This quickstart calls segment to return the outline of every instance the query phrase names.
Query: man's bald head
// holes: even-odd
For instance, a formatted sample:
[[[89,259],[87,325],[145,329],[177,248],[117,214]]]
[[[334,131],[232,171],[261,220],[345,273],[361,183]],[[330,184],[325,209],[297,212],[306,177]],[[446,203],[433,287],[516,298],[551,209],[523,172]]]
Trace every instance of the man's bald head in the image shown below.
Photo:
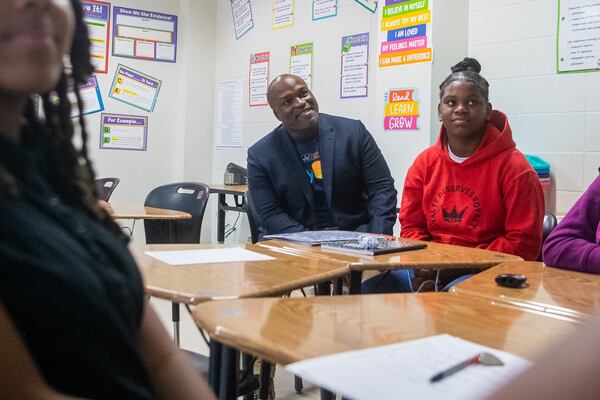
[[[303,79],[298,76],[291,74],[281,74],[272,80],[268,87],[267,92],[267,99],[270,106],[273,99],[273,91],[277,89],[278,85],[282,84],[282,83],[294,81],[299,83],[302,82],[305,86],[306,84]]]
[[[317,127],[318,123],[318,103],[302,78],[289,74],[278,75],[269,85],[267,92],[267,100],[275,115],[293,136],[302,136],[306,134],[313,134]]]

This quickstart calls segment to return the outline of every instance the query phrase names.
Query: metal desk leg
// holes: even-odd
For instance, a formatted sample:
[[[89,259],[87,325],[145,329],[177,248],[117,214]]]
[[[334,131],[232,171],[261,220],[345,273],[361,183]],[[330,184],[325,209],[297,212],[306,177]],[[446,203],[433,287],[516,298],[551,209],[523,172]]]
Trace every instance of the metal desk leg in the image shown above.
[[[343,278],[339,278],[335,280],[334,281],[334,288],[333,295],[342,295],[343,293]]]
[[[303,391],[303,381],[301,377],[295,375],[294,378],[294,385],[296,393],[297,394],[301,394]]]
[[[221,369],[219,387],[219,400],[237,400],[237,383],[238,381],[237,376],[239,369],[239,353],[236,349],[223,345]]]
[[[209,372],[209,385],[215,394],[218,394],[219,388],[221,370],[221,366],[222,350],[223,346],[215,340],[211,340],[210,345]]]
[[[321,388],[320,391],[320,399],[323,400],[335,400],[335,394],[326,390],[326,389]]]
[[[218,193],[218,210],[217,233],[217,239],[218,243],[224,243],[225,235],[225,211],[224,206],[226,205],[225,198],[225,193]]]
[[[270,386],[274,384],[271,378],[271,368],[272,368],[271,364],[263,360],[261,360],[259,380],[260,380],[260,384],[258,396],[258,400],[267,400],[269,396]]]
[[[173,333],[173,339],[176,345],[179,347],[180,341],[180,303],[174,302],[172,302],[172,311]]]
[[[318,296],[322,296],[326,295],[327,296],[331,295],[331,283],[328,281],[324,282],[322,282],[317,284],[317,291],[316,295]]]
[[[244,374],[250,375],[250,376],[254,374],[253,372],[254,368],[254,357],[248,354],[244,353],[241,355],[242,361],[242,371],[244,371]],[[255,396],[254,392],[252,392],[245,395],[244,395],[243,399],[246,400],[254,400]]]
[[[175,220],[169,220],[168,224],[169,228],[169,243],[179,243],[178,240],[178,236],[177,221]]]
[[[316,285],[316,296],[327,296],[331,295],[331,284],[330,280],[325,282],[321,282]],[[302,378],[298,376],[294,376],[294,384],[296,393],[298,394],[302,393],[303,389],[303,382]],[[335,287],[334,292],[339,288],[341,294],[341,283],[337,279],[334,283]]]
[[[349,294],[353,295],[362,293],[362,271],[358,270],[352,270],[350,273],[350,283]]]

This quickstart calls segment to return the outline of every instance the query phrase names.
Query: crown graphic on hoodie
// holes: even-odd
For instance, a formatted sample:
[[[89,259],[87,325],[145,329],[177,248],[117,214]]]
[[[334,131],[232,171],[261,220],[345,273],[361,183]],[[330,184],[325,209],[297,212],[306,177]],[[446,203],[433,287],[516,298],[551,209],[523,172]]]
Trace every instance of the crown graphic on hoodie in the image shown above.
[[[446,222],[453,223],[458,223],[462,221],[462,218],[465,212],[468,207],[466,207],[459,213],[458,213],[455,205],[451,212],[449,212],[442,208],[443,217]]]

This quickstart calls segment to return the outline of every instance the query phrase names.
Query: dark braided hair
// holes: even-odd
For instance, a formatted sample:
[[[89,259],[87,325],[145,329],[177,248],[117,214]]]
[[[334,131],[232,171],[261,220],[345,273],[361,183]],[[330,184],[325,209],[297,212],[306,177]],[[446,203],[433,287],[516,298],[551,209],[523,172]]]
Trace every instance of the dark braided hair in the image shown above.
[[[40,172],[47,180],[52,188],[66,204],[83,211],[89,216],[125,239],[127,238],[105,210],[98,206],[98,199],[94,182],[95,176],[87,150],[87,134],[85,120],[83,116],[83,104],[78,87],[95,71],[90,59],[90,42],[87,29],[83,19],[83,10],[79,0],[70,0],[75,16],[75,27],[74,36],[69,56],[71,67],[71,73],[63,72],[54,91],[50,93],[41,95],[45,117],[45,121],[40,121],[34,110],[33,99],[28,102],[25,114],[28,126],[39,131],[43,147],[42,162],[44,166]],[[15,178],[0,164],[0,193],[9,195],[18,193]],[[76,129],[71,118],[71,105],[68,95],[68,90],[73,91],[77,100],[79,131],[81,138],[81,147],[77,149],[73,143]]]
[[[442,82],[439,88],[440,90],[440,100],[443,96],[444,89],[451,83],[455,81],[465,81],[479,86],[486,101],[489,101],[489,84],[486,79],[480,75],[481,67],[480,63],[476,59],[467,57],[452,67],[451,68],[452,73]]]

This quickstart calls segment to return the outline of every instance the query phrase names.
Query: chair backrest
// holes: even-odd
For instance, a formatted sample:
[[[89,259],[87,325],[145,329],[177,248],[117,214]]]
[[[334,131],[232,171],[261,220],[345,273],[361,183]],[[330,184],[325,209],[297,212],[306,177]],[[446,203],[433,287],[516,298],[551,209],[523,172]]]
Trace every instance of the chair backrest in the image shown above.
[[[108,202],[113,192],[120,181],[120,179],[115,177],[106,178],[96,179],[95,181],[97,194],[99,199]]]
[[[258,216],[253,205],[252,198],[250,190],[247,190],[244,197],[245,201],[245,207],[249,224],[251,235],[251,240],[253,244],[258,242],[260,233]]]
[[[182,182],[159,186],[151,191],[147,196],[143,206],[146,206],[174,210],[186,212],[192,215],[192,219],[171,221],[159,220],[144,220],[144,224],[146,239],[146,243],[150,244],[167,243],[200,243],[201,226],[203,217],[209,197],[209,186],[203,183],[193,182]]]
[[[545,241],[548,236],[556,226],[557,224],[557,219],[555,215],[554,214],[550,212],[546,212],[544,215],[542,233],[543,237],[543,241]]]
[[[555,215],[551,212],[546,211],[544,215],[542,229],[542,245],[546,239],[552,231],[557,225],[557,219]],[[542,262],[542,253],[541,250],[537,260]]]

